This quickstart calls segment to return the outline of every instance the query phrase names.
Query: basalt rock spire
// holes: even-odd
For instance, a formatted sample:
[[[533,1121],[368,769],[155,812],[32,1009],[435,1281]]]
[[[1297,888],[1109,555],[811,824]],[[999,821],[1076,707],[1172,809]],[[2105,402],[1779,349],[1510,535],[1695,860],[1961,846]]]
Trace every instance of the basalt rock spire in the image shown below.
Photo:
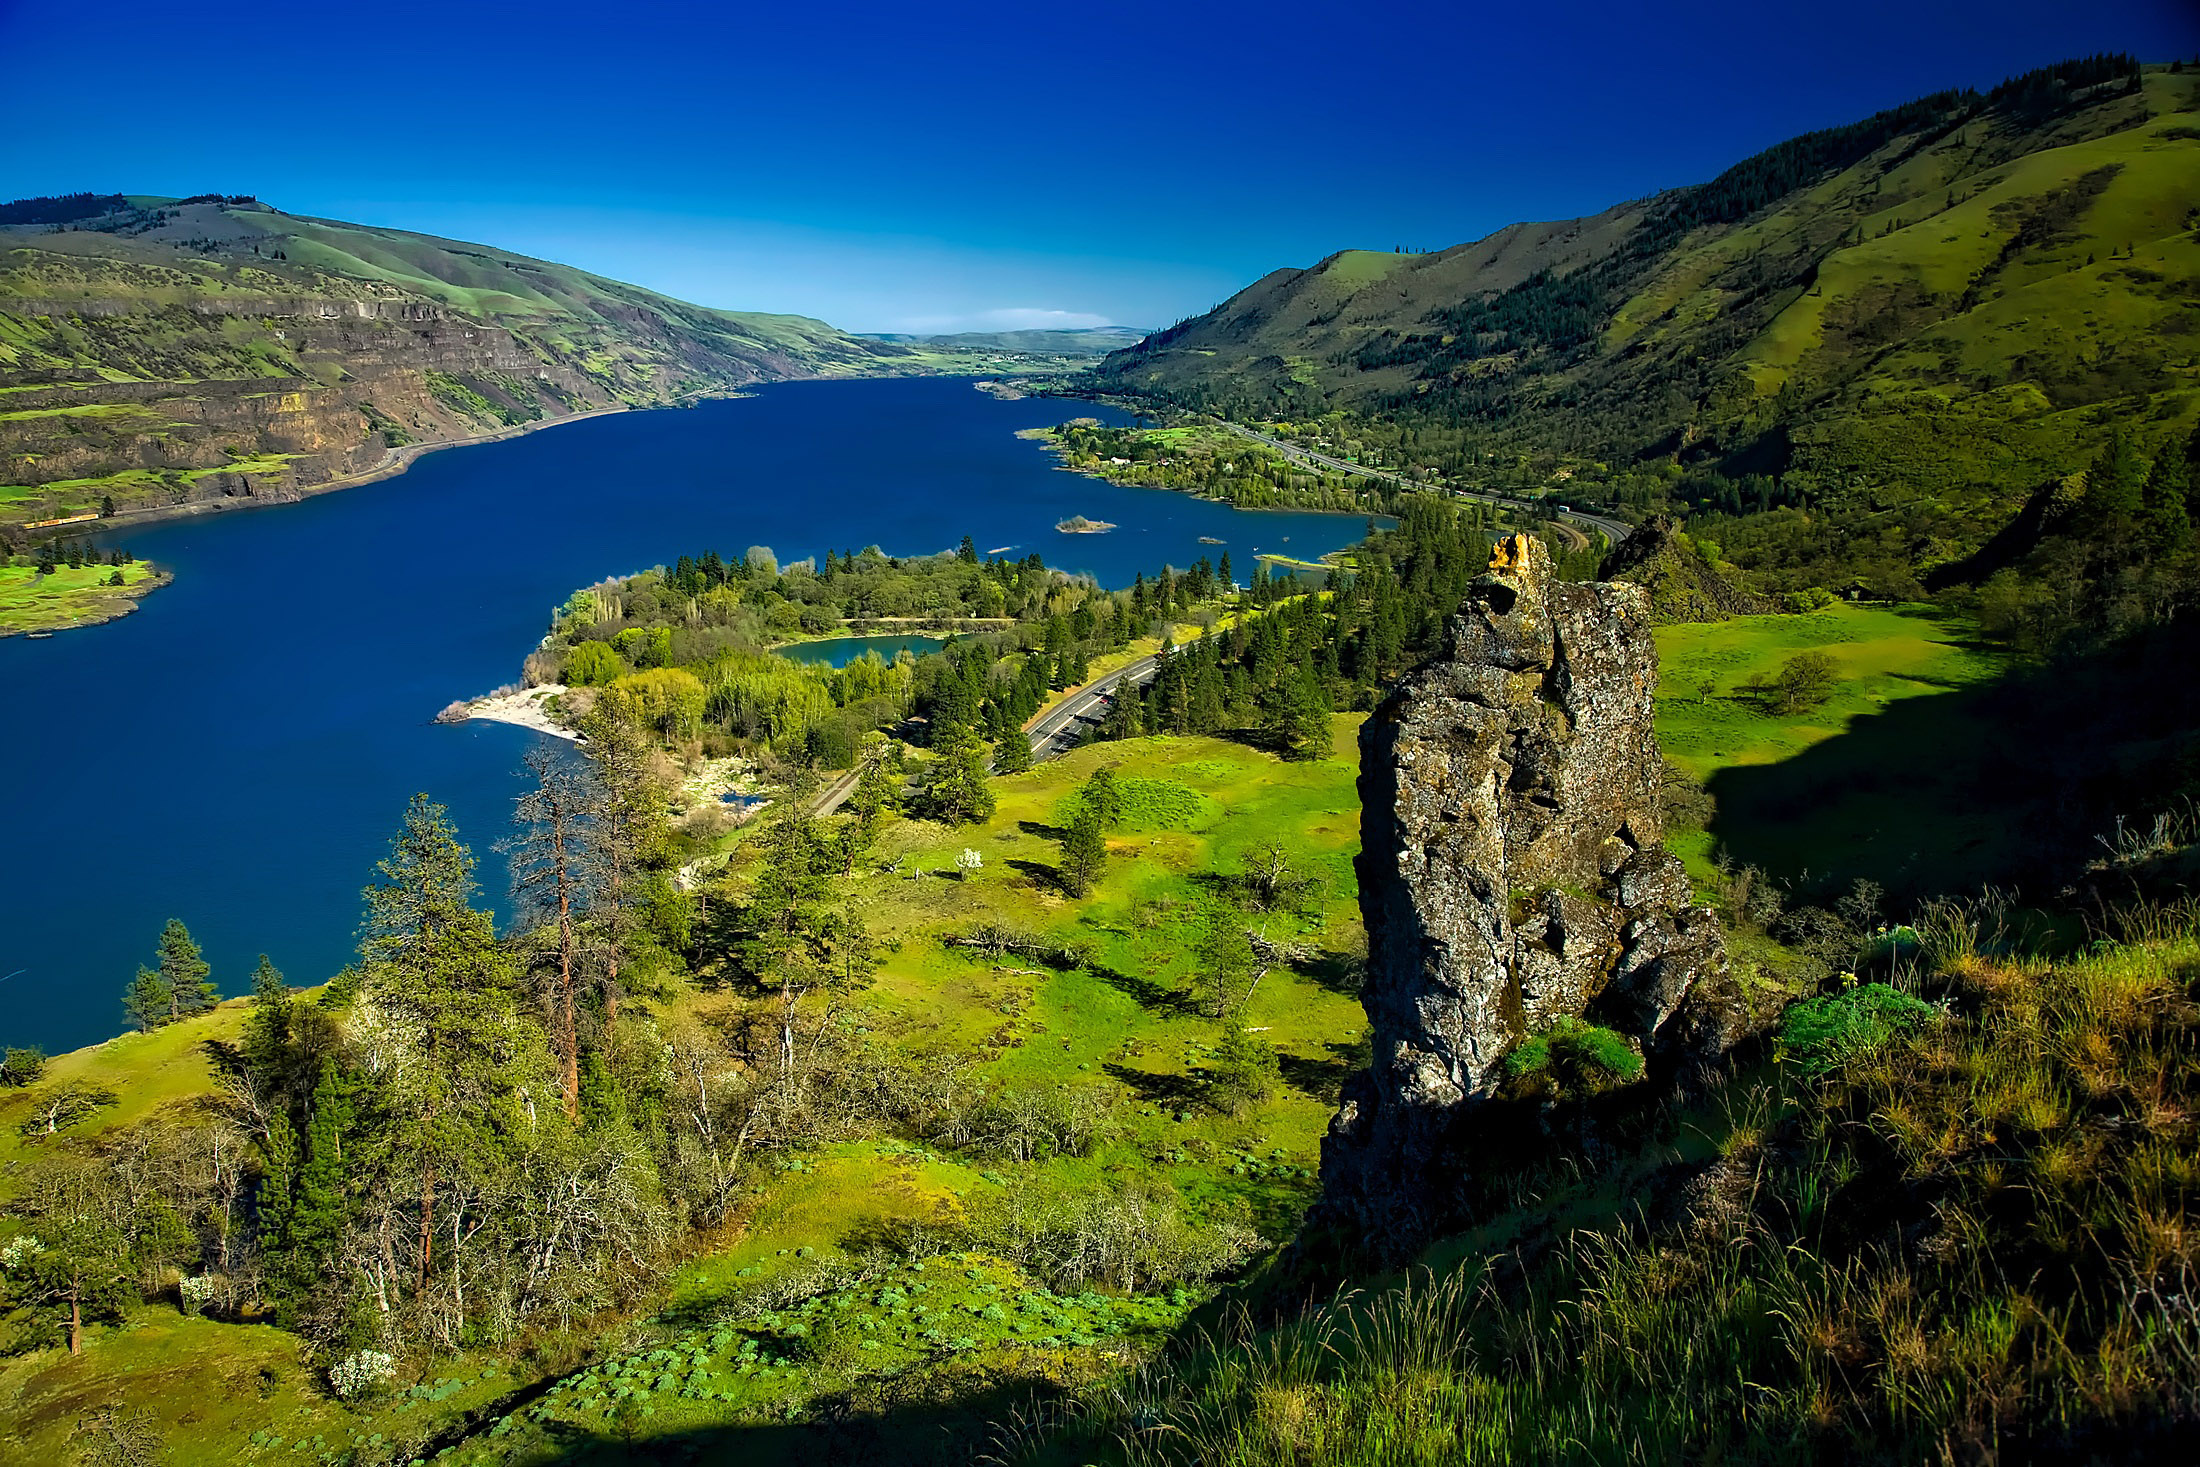
[[[1508,1053],[1527,1038],[1580,1022],[1616,1032],[1643,1057],[1650,1078],[1668,1080],[1699,1069],[1741,1037],[1746,1020],[1713,913],[1694,905],[1682,864],[1661,846],[1661,762],[1652,731],[1657,666],[1647,593],[1638,585],[1558,583],[1542,542],[1524,535],[1498,543],[1489,569],[1449,627],[1447,650],[1394,691],[1362,731],[1363,843],[1357,866],[1370,951],[1364,998],[1373,1031],[1373,1068],[1350,1086],[1324,1146],[1325,1213],[1379,1246],[1398,1251],[1462,1218],[1481,1125],[1491,1120]]]

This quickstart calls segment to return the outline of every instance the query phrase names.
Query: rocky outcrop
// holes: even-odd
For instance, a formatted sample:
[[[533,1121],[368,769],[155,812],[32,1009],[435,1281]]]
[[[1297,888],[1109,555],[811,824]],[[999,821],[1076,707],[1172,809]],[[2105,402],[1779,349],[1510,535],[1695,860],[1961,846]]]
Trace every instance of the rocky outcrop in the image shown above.
[[[1652,734],[1656,665],[1647,591],[1633,585],[1557,583],[1544,544],[1529,536],[1499,542],[1490,567],[1450,626],[1446,652],[1397,688],[1362,730],[1360,895],[1370,945],[1364,1000],[1372,1028],[1372,1069],[1350,1086],[1323,1148],[1327,1212],[1363,1236],[1400,1249],[1460,1219],[1475,1164],[1478,1128],[1506,1083],[1505,1058],[1527,1038],[1586,1024],[1608,1031],[1601,1042],[1630,1046],[1653,1081],[1697,1071],[1740,1038],[1746,1021],[1713,913],[1694,905],[1681,863],[1661,846],[1660,757]]]
[[[1681,530],[1677,522],[1663,515],[1650,517],[1607,556],[1600,569],[1601,579],[1640,585],[1648,592],[1651,619],[1659,624],[1713,622],[1733,616],[1771,613],[1781,609],[1772,599],[1741,590],[1728,580]]]

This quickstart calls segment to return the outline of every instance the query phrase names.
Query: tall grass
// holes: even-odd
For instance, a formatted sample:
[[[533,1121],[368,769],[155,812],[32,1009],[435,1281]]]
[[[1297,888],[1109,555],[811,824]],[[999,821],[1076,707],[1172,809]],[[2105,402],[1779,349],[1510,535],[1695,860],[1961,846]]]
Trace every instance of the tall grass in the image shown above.
[[[2159,908],[2147,919],[2162,937],[2058,965],[1993,957],[1995,912],[1973,907],[1942,912],[1926,941],[1933,965],[1919,980],[1941,1012],[1916,1028],[1848,1053],[1819,1080],[1791,1073],[1769,1108],[1755,1104],[1716,1160],[1673,1174],[1672,1201],[1642,1207],[1630,1226],[1549,1236],[1547,1218],[1523,1212],[1512,1252],[1438,1277],[1420,1272],[1389,1289],[1345,1293],[1265,1327],[1243,1311],[1149,1367],[1005,1429],[996,1460],[1179,1467],[1528,1462],[1964,1462],[2141,1458],[2200,1426],[2200,954],[2189,908]]]

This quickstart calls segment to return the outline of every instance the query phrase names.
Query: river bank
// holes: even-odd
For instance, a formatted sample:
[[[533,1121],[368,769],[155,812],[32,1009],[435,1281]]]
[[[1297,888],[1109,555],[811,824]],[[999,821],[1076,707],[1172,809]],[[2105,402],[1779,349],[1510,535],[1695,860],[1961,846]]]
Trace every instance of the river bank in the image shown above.
[[[124,566],[90,565],[79,568],[62,567],[41,574],[33,567],[0,564],[0,637],[49,635],[53,632],[95,626],[116,620],[137,610],[140,599],[172,583],[173,574],[138,560]],[[118,571],[124,579],[120,587],[111,583]]]
[[[452,702],[436,716],[435,722],[449,724],[475,720],[508,724],[567,741],[579,742],[580,734],[560,720],[557,710],[550,706],[553,699],[561,699],[571,690],[555,683],[523,688],[506,688],[479,698]]]

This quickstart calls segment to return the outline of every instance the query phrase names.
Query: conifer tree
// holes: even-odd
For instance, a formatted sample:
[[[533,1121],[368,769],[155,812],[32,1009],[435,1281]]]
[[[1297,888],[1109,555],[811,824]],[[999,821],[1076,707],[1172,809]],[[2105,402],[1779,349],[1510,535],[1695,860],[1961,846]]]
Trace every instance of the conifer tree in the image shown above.
[[[1104,869],[1107,850],[1101,824],[1089,804],[1081,804],[1063,840],[1061,876],[1063,885],[1071,896],[1082,897]]]
[[[124,997],[125,1012],[130,1022],[142,1032],[147,1032],[170,1020],[173,1010],[172,995],[168,985],[157,971],[140,965],[133,981],[126,989]]]
[[[220,995],[210,976],[211,968],[201,957],[201,950],[180,918],[170,918],[165,926],[158,943],[160,973],[169,990],[172,1019],[210,1010],[220,1002]]]

